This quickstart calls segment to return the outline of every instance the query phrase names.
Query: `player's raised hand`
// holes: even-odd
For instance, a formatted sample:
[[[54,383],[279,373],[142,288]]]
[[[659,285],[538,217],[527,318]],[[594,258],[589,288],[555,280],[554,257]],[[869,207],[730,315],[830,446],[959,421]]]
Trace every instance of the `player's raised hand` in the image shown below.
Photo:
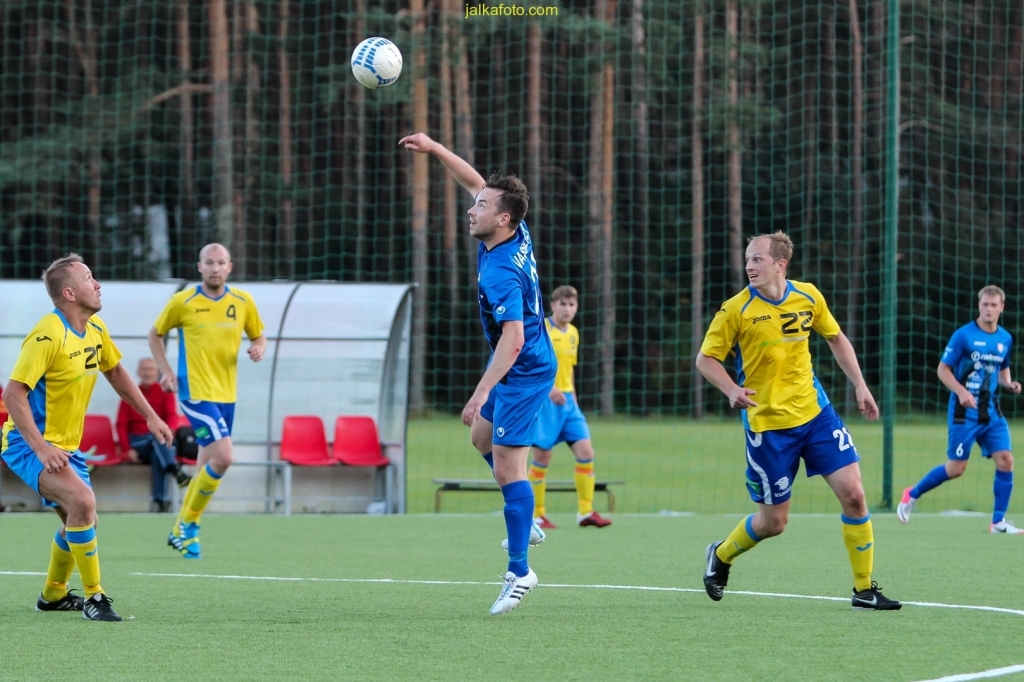
[[[424,133],[417,133],[404,137],[399,140],[399,146],[408,150],[420,153],[429,153],[435,143],[429,136]]]
[[[961,406],[972,409],[977,409],[977,402],[973,394],[970,392],[965,388],[957,393],[958,400]]]
[[[566,399],[564,394],[556,388],[553,387],[550,393],[549,392],[549,397],[553,404],[561,406],[566,404]]]
[[[147,421],[147,425],[151,433],[156,436],[159,441],[165,445],[169,446],[173,444],[174,440],[174,434],[166,423],[156,415],[154,413]]]
[[[467,426],[472,426],[475,420],[483,406],[487,401],[489,397],[489,392],[482,393],[477,389],[465,406],[462,413],[462,421]]]
[[[163,375],[160,380],[161,387],[166,391],[172,393],[177,393],[178,389],[176,376],[171,373]]]
[[[745,409],[751,407],[756,407],[759,405],[748,397],[753,395],[757,392],[748,388],[738,386],[727,394],[731,407],[737,409]]]
[[[874,421],[878,419],[880,411],[869,389],[865,386],[861,386],[856,389],[856,397],[859,410],[864,417],[870,421]]]
[[[63,467],[67,466],[69,461],[67,454],[62,450],[46,442],[41,451],[35,453],[37,457],[44,466],[46,473],[58,473]]]

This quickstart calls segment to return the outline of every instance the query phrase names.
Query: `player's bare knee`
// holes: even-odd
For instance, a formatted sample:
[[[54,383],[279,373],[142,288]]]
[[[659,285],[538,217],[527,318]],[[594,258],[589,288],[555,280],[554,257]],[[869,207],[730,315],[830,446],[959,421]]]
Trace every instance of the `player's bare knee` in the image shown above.
[[[952,479],[960,477],[966,469],[967,465],[967,460],[960,461],[956,460],[950,460],[945,464],[946,472],[949,478]]]
[[[89,525],[95,523],[96,511],[95,497],[91,489],[85,487],[84,491],[75,493],[67,502],[65,506],[68,512],[68,521],[70,525]]]
[[[993,454],[993,458],[997,469],[1001,471],[1008,472],[1013,471],[1013,467],[1014,463],[1012,453],[1009,451],[1001,451]]]
[[[841,501],[841,505],[843,508],[844,514],[852,518],[862,518],[868,514],[866,499],[863,489],[858,489],[847,492]]]
[[[531,455],[531,461],[541,466],[549,466],[552,456],[552,452],[549,450],[545,450],[538,448],[533,448]]]
[[[788,510],[773,510],[772,512],[762,513],[759,523],[756,524],[755,530],[761,539],[781,535],[784,531],[788,523]]]

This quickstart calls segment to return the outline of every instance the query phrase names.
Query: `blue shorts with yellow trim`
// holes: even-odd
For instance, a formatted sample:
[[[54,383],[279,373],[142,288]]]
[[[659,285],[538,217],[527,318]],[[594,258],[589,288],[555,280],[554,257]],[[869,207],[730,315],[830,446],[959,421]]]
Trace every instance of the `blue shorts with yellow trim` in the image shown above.
[[[769,505],[782,503],[790,498],[792,485],[803,458],[807,476],[827,475],[860,460],[849,432],[830,403],[810,422],[794,428],[755,433],[745,429],[747,468],[746,475],[748,491],[753,501]]]
[[[42,497],[39,488],[39,478],[46,468],[17,431],[12,430],[8,435],[8,446],[0,455],[9,468],[23,481]],[[91,482],[86,461],[79,450],[71,452],[65,451],[68,455],[69,465],[76,474],[91,488]],[[55,508],[58,504],[43,497],[44,505]]]
[[[948,442],[947,455],[948,459],[960,461],[967,460],[975,442],[980,446],[982,457],[989,458],[996,452],[1011,450],[1011,438],[1008,423],[1004,418],[999,418],[982,425],[975,421],[967,421],[962,424],[949,423],[948,432]]]
[[[182,400],[180,404],[183,412],[196,434],[196,443],[201,446],[207,446],[214,442],[231,436],[235,403],[220,403],[205,401]]]
[[[579,441],[589,439],[590,435],[588,424],[576,400],[574,392],[564,392],[566,401],[564,405],[556,405],[549,397],[543,404],[540,410],[535,435],[534,446],[544,450],[550,450],[558,444],[564,442],[571,445]]]
[[[542,404],[547,399],[553,384],[553,377],[550,381],[534,384],[512,386],[500,383],[491,390],[488,400],[481,409],[480,417],[492,423],[492,444],[510,447],[528,447],[533,445],[535,438],[535,431]]]

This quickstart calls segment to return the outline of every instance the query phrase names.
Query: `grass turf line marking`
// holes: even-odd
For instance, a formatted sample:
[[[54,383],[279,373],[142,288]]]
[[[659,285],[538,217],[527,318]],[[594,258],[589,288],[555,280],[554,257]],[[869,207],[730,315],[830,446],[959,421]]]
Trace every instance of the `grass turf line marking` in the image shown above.
[[[268,576],[222,575],[214,574],[148,573],[134,572],[129,575],[144,577],[185,578],[197,578],[231,580],[298,582],[376,583],[385,584],[465,585],[476,586],[502,585],[498,582],[426,580],[411,580],[382,578],[378,579],[364,578],[311,578]],[[577,589],[602,589],[665,592],[690,593],[706,593],[703,589],[668,587],[597,584],[553,584],[541,583],[539,587]],[[903,601],[902,604],[925,607],[984,611],[1024,616],[1024,610],[980,605],[962,605],[931,602]],[[844,597],[749,591],[728,591],[727,594],[732,595],[847,602],[850,598]]]
[[[12,571],[0,571],[0,575],[15,576],[45,576],[48,575],[44,572],[34,572]]]
[[[973,680],[998,677],[1024,671],[1024,664],[1019,664],[1000,668],[992,669],[975,673],[969,673],[947,676],[924,681],[921,682],[964,682]]]

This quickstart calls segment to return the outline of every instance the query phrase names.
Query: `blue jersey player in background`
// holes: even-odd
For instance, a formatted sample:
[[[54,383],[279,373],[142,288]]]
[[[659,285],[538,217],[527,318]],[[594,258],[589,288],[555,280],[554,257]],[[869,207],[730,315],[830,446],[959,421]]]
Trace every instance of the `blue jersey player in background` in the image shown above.
[[[958,329],[947,344],[937,370],[939,378],[951,391],[948,410],[948,462],[931,470],[916,485],[905,490],[897,510],[899,521],[907,523],[915,503],[923,494],[947,481],[962,476],[975,441],[980,445],[982,456],[995,460],[994,509],[990,529],[991,533],[1024,534],[1024,529],[1017,528],[1005,518],[1013,486],[1013,461],[1008,423],[1000,408],[997,389],[1001,387],[1016,394],[1021,393],[1021,384],[1011,378],[1009,359],[1012,337],[997,321],[1004,308],[1005,294],[1000,287],[989,285],[979,291],[979,315],[977,320]]]
[[[463,188],[474,196],[474,206],[468,210],[470,235],[480,241],[478,253],[478,301],[485,336],[492,352],[489,364],[462,413],[462,421],[471,428],[471,441],[491,467],[503,494],[509,561],[500,595],[490,610],[491,615],[503,614],[515,608],[539,581],[527,562],[528,545],[543,541],[543,533],[533,524],[534,496],[527,475],[527,463],[540,410],[554,384],[556,362],[552,344],[544,325],[544,310],[531,238],[524,219],[529,204],[525,185],[516,177],[493,174],[485,181],[467,162],[421,132],[401,139],[398,144],[408,150],[435,155]]]

